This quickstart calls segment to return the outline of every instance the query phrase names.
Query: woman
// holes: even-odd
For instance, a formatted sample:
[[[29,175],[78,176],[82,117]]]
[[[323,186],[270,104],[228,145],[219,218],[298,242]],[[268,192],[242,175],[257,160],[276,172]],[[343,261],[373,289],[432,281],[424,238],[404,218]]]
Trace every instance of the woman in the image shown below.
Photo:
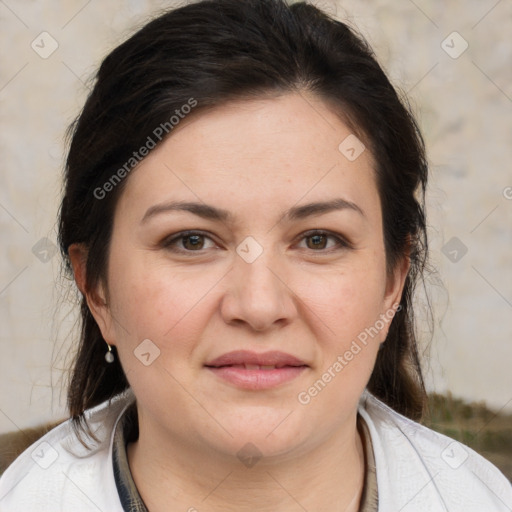
[[[227,510],[266,511],[511,511],[512,489],[503,474],[473,451],[418,424],[426,398],[417,352],[411,303],[414,287],[426,265],[427,247],[423,199],[428,176],[423,143],[413,118],[382,71],[366,43],[346,26],[303,2],[288,6],[281,0],[220,0],[194,3],[158,17],[107,56],[98,73],[96,84],[72,131],[60,217],[60,241],[63,255],[82,295],[82,333],[68,394],[71,420],[55,428],[26,451],[8,469],[0,481],[0,510],[207,511]]]

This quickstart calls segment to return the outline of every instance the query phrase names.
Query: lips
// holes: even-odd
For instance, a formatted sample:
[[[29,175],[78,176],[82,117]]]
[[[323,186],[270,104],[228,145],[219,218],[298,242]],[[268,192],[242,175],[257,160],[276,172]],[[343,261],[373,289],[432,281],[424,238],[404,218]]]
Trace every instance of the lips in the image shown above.
[[[309,367],[305,362],[292,355],[277,351],[272,351],[261,353],[242,350],[227,353],[209,362],[204,366],[219,378],[238,388],[250,390],[262,390],[278,386],[296,378]]]
[[[308,366],[305,362],[296,357],[286,353],[278,351],[270,351],[263,353],[258,353],[244,350],[240,350],[227,353],[207,363],[206,366],[211,367],[216,367],[231,366],[249,369],[270,369],[281,368],[287,366],[299,367],[300,366]]]

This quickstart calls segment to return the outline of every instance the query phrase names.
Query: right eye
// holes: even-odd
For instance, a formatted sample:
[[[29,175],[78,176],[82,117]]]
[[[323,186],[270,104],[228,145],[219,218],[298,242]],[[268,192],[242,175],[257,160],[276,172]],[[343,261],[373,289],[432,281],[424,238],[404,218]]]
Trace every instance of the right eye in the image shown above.
[[[162,243],[162,247],[171,251],[183,253],[200,252],[209,248],[212,248],[215,244],[211,238],[201,232],[195,231],[179,232],[166,239]],[[210,241],[211,245],[208,245],[208,241]]]

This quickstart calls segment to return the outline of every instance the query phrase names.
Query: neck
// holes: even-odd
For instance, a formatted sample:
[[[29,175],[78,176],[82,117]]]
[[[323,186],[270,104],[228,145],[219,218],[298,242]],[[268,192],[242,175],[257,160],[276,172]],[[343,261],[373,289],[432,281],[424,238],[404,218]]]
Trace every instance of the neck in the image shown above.
[[[150,512],[174,510],[205,512],[221,510],[242,512],[257,509],[262,512],[290,512],[302,509],[311,512],[328,510],[350,512],[358,510],[365,474],[364,452],[354,416],[349,425],[328,437],[311,449],[281,457],[263,457],[254,464],[245,465],[235,456],[223,454],[203,446],[189,446],[180,439],[170,439],[166,436],[166,442],[146,425],[141,425],[139,440],[128,445],[128,458],[131,471],[138,490]]]

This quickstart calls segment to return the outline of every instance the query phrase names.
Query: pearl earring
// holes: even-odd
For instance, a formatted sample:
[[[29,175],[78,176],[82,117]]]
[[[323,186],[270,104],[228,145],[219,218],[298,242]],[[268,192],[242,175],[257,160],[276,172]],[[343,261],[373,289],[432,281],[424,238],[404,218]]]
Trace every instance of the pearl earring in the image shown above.
[[[112,363],[114,360],[114,354],[112,353],[112,349],[110,345],[107,342],[108,350],[105,355],[105,359],[107,363]]]

